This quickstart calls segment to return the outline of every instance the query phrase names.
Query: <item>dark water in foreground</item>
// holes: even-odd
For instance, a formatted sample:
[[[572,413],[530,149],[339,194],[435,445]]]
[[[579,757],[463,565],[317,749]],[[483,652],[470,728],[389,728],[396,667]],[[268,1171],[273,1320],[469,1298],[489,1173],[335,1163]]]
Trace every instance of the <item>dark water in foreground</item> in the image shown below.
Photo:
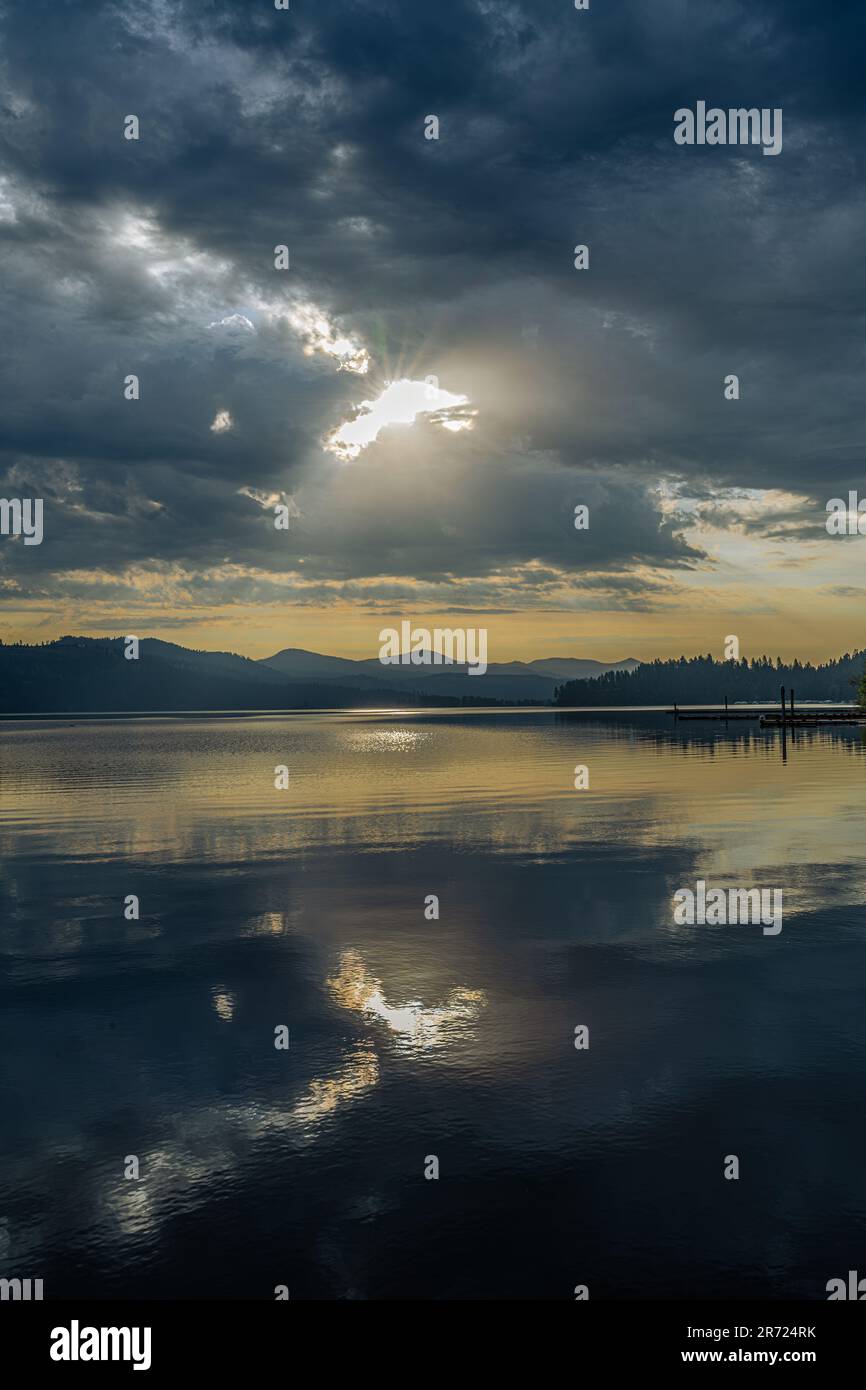
[[[269,1297],[283,1283],[294,1298],[569,1298],[579,1282],[595,1297],[825,1297],[826,1280],[866,1266],[866,1009],[866,759],[859,729],[800,732],[781,761],[779,735],[749,725],[672,727],[664,717],[533,714],[361,715],[32,723],[0,727],[2,794],[0,885],[0,1276],[43,1277],[46,1296]],[[674,925],[671,894],[701,878],[715,885],[784,889],[784,929]],[[590,790],[573,790],[575,764],[589,766]],[[126,895],[140,896],[140,921],[123,919]],[[573,1048],[577,1024],[590,1026],[590,1051]],[[290,768],[289,790],[274,790],[275,765]],[[739,1181],[722,1176],[728,1154],[740,1157]],[[290,1050],[274,1049],[274,1029],[289,1026]],[[139,1157],[140,1180],[124,1180],[126,1156]],[[439,921],[424,919],[427,895],[440,897]],[[439,1181],[423,1177],[428,1155],[439,1157]]]

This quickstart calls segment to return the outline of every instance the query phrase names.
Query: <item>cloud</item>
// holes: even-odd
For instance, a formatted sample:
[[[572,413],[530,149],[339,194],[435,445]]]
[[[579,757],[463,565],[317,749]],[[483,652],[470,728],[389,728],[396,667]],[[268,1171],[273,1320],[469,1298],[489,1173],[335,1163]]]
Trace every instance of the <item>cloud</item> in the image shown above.
[[[811,6],[725,1],[711,7],[631,0],[587,22],[559,0],[445,0],[432,7],[334,1],[289,26],[265,5],[72,2],[61,25],[45,0],[0,15],[5,66],[0,145],[4,416],[0,437],[0,483],[46,496],[45,543],[2,551],[0,579],[22,594],[63,594],[97,545],[103,591],[161,565],[184,575],[176,594],[222,593],[219,567],[229,560],[238,601],[302,573],[299,602],[378,584],[391,595],[465,588],[479,604],[667,603],[685,574],[706,565],[708,532],[795,544],[812,539],[810,511],[862,479],[864,116],[859,77],[866,41],[856,8],[842,3],[818,21]],[[698,94],[730,104],[784,107],[785,152],[773,161],[752,150],[683,150],[672,143],[673,110]],[[382,428],[395,387],[439,380],[439,414],[406,403],[413,429]],[[253,498],[295,497],[291,531],[279,535]],[[750,511],[735,499],[749,488],[796,500]],[[660,487],[704,501],[697,518],[665,503]],[[726,402],[722,384],[729,371],[741,376],[741,400]],[[591,529],[575,533],[573,507],[591,505]],[[590,245],[590,270],[573,270],[573,245]],[[140,140],[122,138],[125,113],[139,115]],[[274,269],[276,244],[291,247],[291,270]],[[440,140],[423,139],[427,113],[440,115]],[[140,377],[140,400],[123,398],[127,373]],[[341,469],[326,441],[359,465]]]
[[[234,313],[210,324],[209,329],[220,328],[240,333],[255,332],[254,325],[245,315]]]
[[[471,427],[476,412],[467,410],[469,402],[466,396],[443,390],[432,382],[414,381],[403,378],[397,381],[388,382],[377,398],[360,402],[351,420],[345,422],[328,438],[327,447],[339,458],[347,462],[357,458],[363,450],[376,441],[383,429],[389,426],[411,426],[420,416],[453,432]]]

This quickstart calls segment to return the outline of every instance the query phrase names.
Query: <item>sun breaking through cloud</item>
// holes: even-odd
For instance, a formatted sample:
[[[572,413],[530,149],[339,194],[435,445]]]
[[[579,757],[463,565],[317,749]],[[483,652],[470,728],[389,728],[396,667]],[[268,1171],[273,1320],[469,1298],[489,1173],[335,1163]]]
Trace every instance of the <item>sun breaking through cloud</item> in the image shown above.
[[[382,429],[390,425],[412,425],[420,416],[453,432],[472,428],[477,411],[470,408],[467,396],[446,391],[428,381],[415,381],[404,378],[387,384],[377,399],[360,402],[355,418],[345,422],[328,437],[326,447],[343,461],[352,461],[370,444],[376,440]]]

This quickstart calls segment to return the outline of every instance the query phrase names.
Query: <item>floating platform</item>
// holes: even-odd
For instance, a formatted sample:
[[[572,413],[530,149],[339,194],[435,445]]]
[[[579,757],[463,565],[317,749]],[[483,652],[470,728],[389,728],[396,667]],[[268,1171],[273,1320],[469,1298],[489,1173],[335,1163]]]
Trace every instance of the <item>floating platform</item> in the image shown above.
[[[858,705],[819,706],[811,705],[797,705],[792,713],[786,706],[783,718],[779,705],[773,706],[766,703],[759,705],[749,705],[694,707],[679,708],[675,706],[669,711],[676,721],[713,721],[717,722],[756,721],[763,727],[782,727],[791,728],[841,724],[849,725],[866,724],[866,709]]]
[[[676,710],[671,710],[678,721],[699,720],[716,720],[726,722],[740,720],[754,720],[760,717],[759,713],[745,713],[739,710],[726,713],[723,711],[719,712],[715,710],[706,712],[690,711],[684,712]]]

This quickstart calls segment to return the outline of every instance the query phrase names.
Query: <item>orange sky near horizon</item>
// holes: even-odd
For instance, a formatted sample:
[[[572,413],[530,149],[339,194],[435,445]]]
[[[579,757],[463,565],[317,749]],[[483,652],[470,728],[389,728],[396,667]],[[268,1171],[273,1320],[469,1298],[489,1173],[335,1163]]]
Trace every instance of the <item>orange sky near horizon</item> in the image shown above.
[[[162,612],[150,605],[133,605],[123,614],[114,605],[89,604],[86,619],[77,604],[7,606],[0,623],[0,636],[4,641],[45,642],[64,635],[153,637],[191,648],[230,651],[254,658],[266,657],[288,646],[361,660],[378,656],[380,630],[408,621],[426,628],[484,627],[488,633],[488,661],[493,663],[561,656],[588,658],[610,662],[632,657],[643,660],[710,653],[722,660],[727,636],[737,635],[742,657],[769,656],[820,662],[866,646],[866,629],[860,597],[824,599],[798,591],[766,591],[759,606],[751,594],[738,609],[708,586],[687,606],[673,602],[642,613],[634,610],[565,612],[545,609],[503,613],[426,611],[406,605],[394,613],[341,604],[320,608],[282,604],[186,607]]]

